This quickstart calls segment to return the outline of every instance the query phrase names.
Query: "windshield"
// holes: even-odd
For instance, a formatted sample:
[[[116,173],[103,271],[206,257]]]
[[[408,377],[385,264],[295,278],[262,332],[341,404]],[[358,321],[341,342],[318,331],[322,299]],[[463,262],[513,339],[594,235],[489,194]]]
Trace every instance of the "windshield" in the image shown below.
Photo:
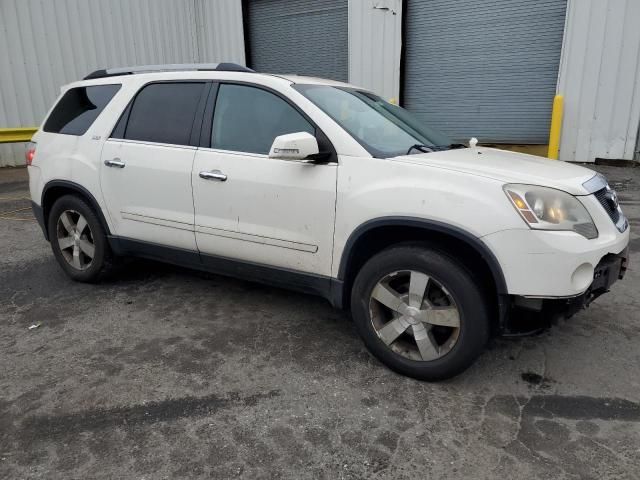
[[[354,89],[322,85],[294,85],[294,87],[333,119],[352,136],[373,156],[379,158],[387,158],[410,153],[417,153],[450,147],[452,142],[443,134],[425,125],[411,113],[401,107],[391,104],[372,94]],[[429,149],[423,147],[435,147]]]

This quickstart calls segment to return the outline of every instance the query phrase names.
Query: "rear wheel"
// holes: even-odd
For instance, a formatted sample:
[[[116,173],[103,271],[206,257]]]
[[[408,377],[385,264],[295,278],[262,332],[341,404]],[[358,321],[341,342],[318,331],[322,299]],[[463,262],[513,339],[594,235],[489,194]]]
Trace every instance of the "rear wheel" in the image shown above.
[[[357,275],[352,292],[351,306],[356,327],[371,353],[392,369],[406,375],[423,380],[438,380],[451,377],[465,370],[483,350],[489,335],[489,324],[485,300],[472,275],[458,262],[446,253],[424,246],[395,246],[378,254],[369,260]]]
[[[53,252],[58,262],[66,273],[74,280],[85,282],[94,282],[107,273],[111,266],[112,260],[112,254],[103,228],[93,209],[80,197],[73,195],[65,195],[57,200],[52,207],[48,219],[48,230]]]

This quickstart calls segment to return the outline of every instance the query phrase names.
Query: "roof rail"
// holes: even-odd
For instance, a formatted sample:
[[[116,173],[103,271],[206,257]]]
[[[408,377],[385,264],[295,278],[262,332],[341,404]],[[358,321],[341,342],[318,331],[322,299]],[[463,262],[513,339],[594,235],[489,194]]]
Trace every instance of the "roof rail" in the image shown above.
[[[84,80],[88,80],[113,76],[127,75],[139,73],[178,71],[224,71],[247,72],[255,72],[253,70],[235,63],[223,62],[225,63],[204,63],[182,64],[164,64],[114,68],[97,70],[84,77]]]

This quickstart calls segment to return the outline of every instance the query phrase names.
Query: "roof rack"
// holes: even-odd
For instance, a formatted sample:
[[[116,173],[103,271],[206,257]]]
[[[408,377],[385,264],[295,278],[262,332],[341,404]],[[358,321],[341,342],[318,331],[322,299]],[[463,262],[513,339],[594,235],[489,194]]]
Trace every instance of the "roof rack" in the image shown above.
[[[247,72],[255,72],[253,70],[235,63],[223,62],[225,63],[204,63],[182,64],[164,64],[114,68],[97,70],[84,77],[85,80],[141,73],[179,71],[224,71]]]

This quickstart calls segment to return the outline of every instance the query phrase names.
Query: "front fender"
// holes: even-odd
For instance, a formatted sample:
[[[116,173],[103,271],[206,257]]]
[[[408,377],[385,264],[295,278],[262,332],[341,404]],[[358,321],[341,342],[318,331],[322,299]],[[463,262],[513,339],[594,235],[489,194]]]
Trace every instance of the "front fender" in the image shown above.
[[[349,269],[354,247],[360,238],[368,232],[381,227],[408,227],[421,229],[427,232],[438,232],[455,238],[465,243],[475,250],[489,266],[495,283],[498,294],[507,294],[507,287],[504,274],[498,260],[490,248],[479,238],[463,229],[437,221],[405,216],[389,216],[369,220],[356,228],[346,242],[340,262],[337,276],[338,280],[344,280]]]
[[[504,230],[524,228],[523,222],[507,199],[502,189],[502,182],[494,179],[423,165],[410,164],[391,160],[367,158],[342,157],[338,173],[338,189],[335,234],[333,276],[337,278],[346,246],[352,234],[363,225],[384,218],[408,218],[446,227],[459,232],[466,232],[470,238],[479,239],[486,235]]]

